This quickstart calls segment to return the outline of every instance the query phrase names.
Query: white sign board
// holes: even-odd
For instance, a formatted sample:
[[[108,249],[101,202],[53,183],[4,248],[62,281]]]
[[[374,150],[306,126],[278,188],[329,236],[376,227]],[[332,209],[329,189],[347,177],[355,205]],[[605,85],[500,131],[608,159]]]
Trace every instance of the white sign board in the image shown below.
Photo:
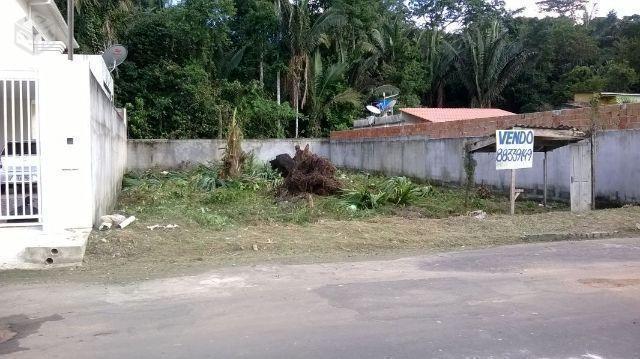
[[[533,168],[533,159],[534,131],[523,129],[521,130],[515,129],[513,130],[500,130],[496,131],[496,169],[499,170]]]

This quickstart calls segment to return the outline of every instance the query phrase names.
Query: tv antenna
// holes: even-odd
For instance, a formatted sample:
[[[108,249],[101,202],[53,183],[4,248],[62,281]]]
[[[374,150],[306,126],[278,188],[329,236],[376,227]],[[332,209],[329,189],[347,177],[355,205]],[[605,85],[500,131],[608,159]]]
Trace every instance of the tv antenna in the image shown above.
[[[122,45],[118,44],[114,44],[107,48],[102,55],[103,58],[110,72],[113,72],[118,66],[124,62],[127,56],[128,52],[126,48]]]

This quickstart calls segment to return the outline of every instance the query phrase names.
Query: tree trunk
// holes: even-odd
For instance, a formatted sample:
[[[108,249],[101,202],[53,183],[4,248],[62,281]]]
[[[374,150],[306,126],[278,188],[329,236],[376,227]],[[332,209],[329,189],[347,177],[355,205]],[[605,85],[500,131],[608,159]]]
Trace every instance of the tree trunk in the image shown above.
[[[298,138],[299,134],[299,101],[300,85],[299,81],[296,81],[296,86],[294,90],[295,91],[294,95],[295,105],[295,138]]]
[[[264,55],[262,51],[261,51],[260,55],[259,70],[259,80],[261,87],[264,87]]]
[[[296,116],[295,121],[295,138],[298,138],[299,134],[299,106],[297,98],[296,99],[296,108],[295,112]]]
[[[223,137],[223,120],[222,109],[219,108],[218,111],[219,118],[218,119],[218,139],[222,139]]]
[[[277,103],[280,104],[281,104],[281,93],[280,74],[280,70],[277,71],[276,82],[276,91]]]
[[[437,91],[437,107],[439,108],[443,108],[444,106],[444,84],[445,83],[441,82],[438,84]]]

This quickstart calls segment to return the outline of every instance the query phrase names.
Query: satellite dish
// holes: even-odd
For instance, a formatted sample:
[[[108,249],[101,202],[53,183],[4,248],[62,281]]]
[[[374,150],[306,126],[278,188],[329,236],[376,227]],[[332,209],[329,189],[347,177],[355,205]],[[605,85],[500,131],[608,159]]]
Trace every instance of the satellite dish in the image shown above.
[[[377,115],[381,114],[382,111],[378,108],[375,106],[371,105],[367,105],[366,108],[368,111],[376,115]]]
[[[102,55],[103,58],[110,72],[111,72],[118,66],[124,62],[127,56],[128,52],[124,46],[119,44],[115,44],[106,49]]]
[[[397,102],[397,100],[391,100],[385,107],[383,110],[384,111],[392,110],[396,104]]]

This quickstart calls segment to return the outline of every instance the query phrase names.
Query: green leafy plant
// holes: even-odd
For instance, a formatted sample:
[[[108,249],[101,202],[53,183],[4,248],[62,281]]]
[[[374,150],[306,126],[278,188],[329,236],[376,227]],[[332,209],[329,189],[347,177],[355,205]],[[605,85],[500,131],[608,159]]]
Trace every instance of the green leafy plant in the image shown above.
[[[207,191],[211,191],[221,186],[221,182],[219,176],[219,170],[217,166],[210,166],[200,165],[193,171],[193,175],[190,180],[196,189]]]
[[[396,205],[408,205],[413,203],[418,199],[424,197],[433,191],[431,186],[419,186],[407,178],[405,177],[395,177],[388,180],[384,183],[384,190],[387,195],[388,201]]]
[[[346,190],[342,197],[346,206],[354,207],[357,209],[375,209],[384,205],[387,200],[387,194],[383,191],[375,186],[363,186],[356,189]]]

